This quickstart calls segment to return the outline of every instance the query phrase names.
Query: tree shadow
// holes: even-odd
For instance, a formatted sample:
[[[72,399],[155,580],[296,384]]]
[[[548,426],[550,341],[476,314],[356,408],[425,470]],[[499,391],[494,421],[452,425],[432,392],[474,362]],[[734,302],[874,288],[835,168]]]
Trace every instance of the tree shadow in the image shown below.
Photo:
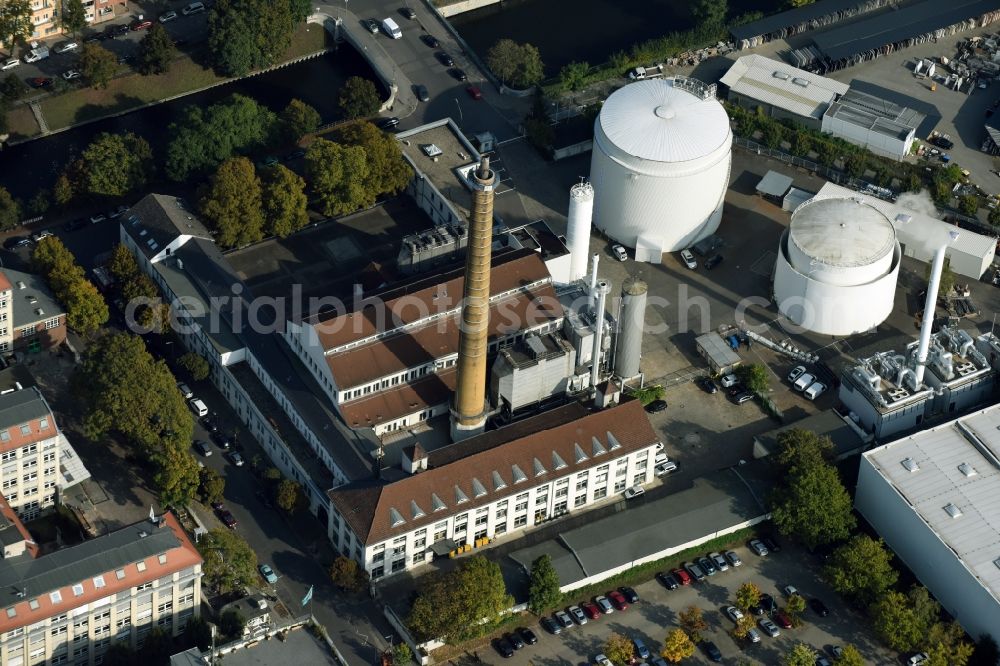
[[[132,110],[146,103],[137,97],[129,95],[117,94],[109,104],[94,104],[90,103],[80,106],[76,111],[73,118],[73,123],[75,124],[103,118],[107,116],[121,113]]]

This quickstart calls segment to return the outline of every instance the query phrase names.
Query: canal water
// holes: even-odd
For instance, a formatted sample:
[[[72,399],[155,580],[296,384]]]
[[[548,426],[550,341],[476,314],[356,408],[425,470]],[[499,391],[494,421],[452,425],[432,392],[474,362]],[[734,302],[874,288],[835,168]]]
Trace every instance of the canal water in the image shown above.
[[[573,61],[585,61],[593,65],[601,64],[617,51],[628,51],[634,43],[692,28],[688,0],[575,0],[568,2],[553,0],[505,0],[501,3],[452,17],[451,21],[468,44],[484,59],[488,50],[498,39],[507,38],[535,45],[539,49],[548,76],[555,76],[561,67]],[[729,0],[730,16],[736,16],[749,11],[773,12],[778,0]]]
[[[69,162],[99,133],[131,131],[148,139],[158,159],[162,156],[169,137],[169,125],[187,105],[206,106],[236,93],[251,97],[278,113],[291,99],[298,98],[316,108],[325,123],[338,119],[337,100],[341,86],[350,76],[361,76],[377,82],[377,77],[365,60],[352,48],[342,45],[337,51],[260,75],[240,80],[168,102],[90,124],[0,150],[0,183],[15,196],[27,200],[41,187],[48,187]]]

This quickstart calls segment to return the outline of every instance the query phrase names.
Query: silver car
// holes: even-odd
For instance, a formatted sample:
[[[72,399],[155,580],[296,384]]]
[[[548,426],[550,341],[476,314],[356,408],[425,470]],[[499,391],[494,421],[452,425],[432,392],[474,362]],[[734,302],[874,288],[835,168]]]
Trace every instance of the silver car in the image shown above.
[[[725,557],[721,554],[717,552],[709,553],[709,557],[715,565],[719,571],[727,571],[729,568],[729,563]]]
[[[748,630],[746,637],[751,643],[760,643],[761,639],[760,633],[754,628],[750,627]]]
[[[572,605],[566,609],[569,614],[579,625],[583,625],[587,623],[588,619],[586,615],[580,607],[576,605]]]
[[[773,638],[779,637],[780,633],[778,628],[770,619],[762,618],[758,623],[759,627],[768,635]]]
[[[614,608],[611,602],[607,597],[602,595],[595,598],[594,602],[600,609],[604,614],[609,614],[614,612]]]
[[[752,539],[748,544],[748,546],[752,552],[759,556],[766,556],[769,552],[767,548],[761,541],[757,539]]]
[[[729,562],[733,567],[738,567],[742,565],[742,561],[736,552],[732,551],[726,551],[725,556]]]

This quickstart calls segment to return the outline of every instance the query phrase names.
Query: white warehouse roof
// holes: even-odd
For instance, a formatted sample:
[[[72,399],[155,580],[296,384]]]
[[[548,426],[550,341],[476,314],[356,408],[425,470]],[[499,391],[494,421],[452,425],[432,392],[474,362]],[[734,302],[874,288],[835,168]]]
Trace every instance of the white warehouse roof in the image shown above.
[[[653,79],[630,84],[614,92],[603,105],[598,120],[604,133],[617,148],[634,157],[659,162],[684,162],[701,158],[714,152],[730,140],[729,118],[721,104],[711,95],[704,98],[682,88],[675,79]]]
[[[994,598],[1000,601],[1000,406],[995,405],[979,412],[919,433],[863,454],[882,478],[896,490],[938,538],[952,550],[967,570],[978,579]]]
[[[755,54],[739,57],[719,81],[733,92],[785,110],[796,115],[818,119],[822,117],[829,105],[849,89],[849,85]]]

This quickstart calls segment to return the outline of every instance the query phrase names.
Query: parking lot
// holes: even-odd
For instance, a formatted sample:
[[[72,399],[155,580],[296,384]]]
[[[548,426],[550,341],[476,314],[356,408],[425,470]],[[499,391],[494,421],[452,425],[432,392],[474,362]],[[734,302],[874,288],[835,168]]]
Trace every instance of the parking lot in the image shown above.
[[[531,625],[539,640],[537,644],[520,649],[510,660],[504,660],[493,650],[487,655],[481,650],[478,655],[488,663],[532,664],[550,666],[591,663],[613,631],[642,641],[657,655],[667,633],[678,625],[678,613],[692,605],[702,609],[708,628],[704,633],[705,640],[713,642],[723,655],[723,663],[778,664],[781,658],[795,643],[801,642],[828,653],[831,645],[854,644],[870,664],[896,664],[896,657],[879,645],[864,623],[864,616],[848,609],[819,578],[820,565],[817,560],[794,545],[781,542],[782,551],[758,558],[744,544],[734,548],[744,564],[709,577],[703,582],[669,591],[655,580],[635,586],[641,600],[622,612],[616,611],[580,626],[573,626],[555,637],[537,625]],[[758,645],[737,641],[728,634],[735,624],[724,614],[724,608],[732,604],[738,587],[751,580],[783,606],[781,589],[792,584],[808,599],[818,596],[830,610],[829,616],[822,618],[809,608],[802,614],[803,626],[782,630],[777,639],[763,635]],[[711,663],[702,648],[684,663]]]

